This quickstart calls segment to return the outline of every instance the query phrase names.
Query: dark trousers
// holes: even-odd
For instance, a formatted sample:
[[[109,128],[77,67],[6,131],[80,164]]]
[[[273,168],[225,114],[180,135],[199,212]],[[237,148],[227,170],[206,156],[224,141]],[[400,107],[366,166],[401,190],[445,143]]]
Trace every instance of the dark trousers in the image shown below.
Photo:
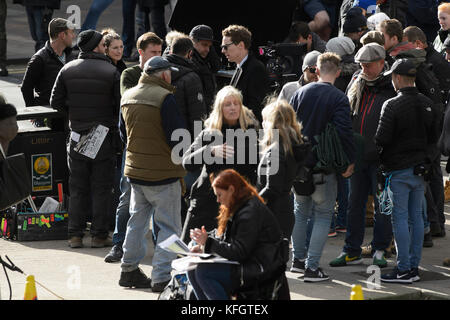
[[[43,6],[26,6],[26,10],[28,19],[29,27],[32,38],[35,42],[35,52],[42,48],[49,39],[48,30],[48,25],[52,18],[53,14],[53,9],[48,8]]]
[[[360,169],[353,174],[350,179],[350,186],[349,203],[347,221],[347,230],[344,249],[343,251],[351,255],[361,255],[361,246],[364,240],[366,205],[369,195],[375,195],[377,182],[376,175],[378,167],[375,165],[365,163],[361,165]],[[372,247],[375,250],[385,250],[389,245],[392,239],[392,231],[391,216],[380,214],[379,209],[378,202],[375,198],[374,230],[373,234]]]
[[[432,224],[436,224],[443,228],[445,224],[444,205],[444,196],[443,177],[441,168],[440,163],[440,155],[431,163],[430,180],[426,184],[426,191],[425,195],[427,204],[427,211],[428,221]]]
[[[122,38],[124,46],[124,56],[127,57],[131,55],[133,50],[136,44],[135,39],[135,13],[137,2],[137,0],[123,0],[122,3],[123,29],[122,27]]]
[[[6,1],[0,1],[0,67],[6,65],[7,43],[6,30],[6,26],[7,6]]]
[[[86,226],[86,217],[88,213],[92,212],[92,216],[90,232],[93,237],[106,238],[108,235],[110,216],[110,208],[113,194],[112,192],[114,180],[116,158],[113,156],[104,160],[84,160],[68,156],[68,163],[70,176],[69,181],[70,200],[69,203],[69,222],[68,233],[69,237],[83,237]]]

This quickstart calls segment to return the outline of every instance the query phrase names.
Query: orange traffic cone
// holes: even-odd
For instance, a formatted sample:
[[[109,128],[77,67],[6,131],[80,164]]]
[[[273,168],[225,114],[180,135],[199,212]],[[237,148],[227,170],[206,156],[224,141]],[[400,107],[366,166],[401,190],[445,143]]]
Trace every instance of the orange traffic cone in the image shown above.
[[[361,285],[354,285],[353,284],[352,289],[350,296],[350,300],[364,300],[363,294],[362,287]]]
[[[37,298],[37,294],[34,276],[33,275],[29,275],[26,280],[27,280],[25,288],[24,299],[25,300],[38,300]]]

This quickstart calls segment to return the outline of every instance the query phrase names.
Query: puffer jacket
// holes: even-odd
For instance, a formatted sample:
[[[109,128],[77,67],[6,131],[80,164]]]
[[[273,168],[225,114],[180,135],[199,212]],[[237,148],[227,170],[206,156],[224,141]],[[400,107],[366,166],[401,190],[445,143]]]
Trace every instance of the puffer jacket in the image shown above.
[[[409,168],[427,161],[428,153],[427,155],[428,146],[436,143],[438,139],[437,120],[437,112],[432,101],[421,93],[414,87],[407,87],[399,90],[397,96],[385,102],[383,106],[382,112],[374,140],[379,150],[382,168],[387,172]]]
[[[194,71],[195,67],[192,61],[174,54],[170,54],[166,56],[168,61],[175,65],[178,71],[172,71],[172,84],[176,89],[175,94],[175,98],[181,114],[184,117],[189,131],[193,136],[194,130],[194,121],[202,121],[207,112],[203,95],[203,89],[201,80],[197,73]]]
[[[228,222],[224,235],[220,238],[208,237],[205,246],[205,253],[215,253],[229,260],[236,261],[241,264],[233,266],[232,279],[232,286],[234,290],[240,288],[251,287],[258,281],[262,282],[274,275],[283,264],[278,254],[279,243],[281,239],[281,231],[277,221],[272,212],[257,197],[253,196],[242,205],[234,214]]]
[[[377,129],[378,124],[383,103],[396,95],[391,82],[391,75],[385,76],[382,76],[371,85],[365,85],[362,92],[361,103],[358,114],[353,115],[352,121],[353,131],[364,138],[364,154],[361,159],[369,163],[378,163],[379,161],[378,153],[375,146],[373,139]],[[357,77],[363,70],[359,70],[354,76],[348,87],[350,88]]]

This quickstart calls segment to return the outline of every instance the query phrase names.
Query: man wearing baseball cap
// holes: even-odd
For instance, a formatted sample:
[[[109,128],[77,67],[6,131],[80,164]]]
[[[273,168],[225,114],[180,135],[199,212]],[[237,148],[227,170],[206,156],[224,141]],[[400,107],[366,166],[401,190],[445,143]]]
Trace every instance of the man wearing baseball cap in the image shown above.
[[[309,83],[318,81],[318,76],[316,72],[317,58],[322,54],[318,51],[314,50],[305,55],[302,65],[302,74],[299,79],[299,80],[286,83],[283,87],[279,94],[278,99],[284,99],[290,101],[296,90],[305,85]]]
[[[187,174],[182,166],[172,161],[171,150],[178,142],[170,140],[174,130],[186,128],[185,122],[179,111],[174,94],[175,87],[171,86],[171,76],[172,64],[163,57],[156,56],[151,58],[145,63],[143,72],[137,86],[127,90],[121,100],[121,109],[126,126],[127,138],[127,147],[124,174],[128,179],[131,185],[130,212],[125,239],[123,246],[123,253],[119,285],[123,287],[152,288],[152,292],[161,292],[171,278],[171,261],[176,258],[175,254],[170,253],[161,248],[159,244],[173,234],[181,235],[181,179]],[[151,217],[153,222],[153,232],[156,239],[155,250],[152,261],[153,270],[150,280],[138,266],[146,254],[146,248],[148,227]]]
[[[194,44],[194,48],[191,61],[196,65],[196,71],[202,81],[204,100],[208,113],[211,111],[214,97],[217,92],[216,74],[220,68],[221,62],[219,57],[213,45],[215,41],[212,28],[206,25],[196,25],[191,31],[189,35]]]
[[[50,104],[50,99],[51,91],[57,76],[61,68],[67,63],[75,58],[72,54],[72,43],[75,38],[74,31],[75,27],[70,21],[60,18],[56,18],[51,20],[48,26],[48,32],[50,40],[46,42],[44,47],[34,54],[28,63],[22,83],[21,90],[26,106],[46,106]],[[51,127],[55,128],[57,120],[53,118]],[[35,122],[36,127],[42,125],[42,123]],[[60,124],[57,129],[61,129],[64,127]]]
[[[439,137],[438,128],[438,113],[430,99],[419,92],[415,85],[416,69],[414,63],[408,59],[398,59],[386,74],[392,74],[392,83],[398,95],[386,101],[383,105],[381,116],[374,139],[381,159],[381,167],[385,176],[389,179],[392,193],[392,227],[397,250],[397,266],[392,272],[381,275],[381,282],[410,283],[420,280],[418,268],[420,262],[424,236],[424,229],[423,210],[426,172],[430,162],[428,151],[430,145],[436,143]]]
[[[380,160],[373,140],[378,124],[383,103],[396,95],[389,75],[384,75],[386,53],[384,47],[376,43],[369,43],[360,48],[355,56],[355,62],[359,63],[362,69],[355,74],[347,88],[347,95],[349,99],[352,114],[353,130],[357,140],[357,157],[355,173],[350,178],[349,206],[347,214],[347,229],[344,247],[342,253],[336,258],[330,262],[330,266],[337,267],[363,263],[361,246],[364,240],[366,204],[370,195],[374,195],[377,184],[377,176]],[[385,250],[390,246],[392,235],[391,218],[380,213],[377,201],[375,201],[375,219],[373,237],[370,250],[373,255],[373,264],[382,267],[386,267]]]

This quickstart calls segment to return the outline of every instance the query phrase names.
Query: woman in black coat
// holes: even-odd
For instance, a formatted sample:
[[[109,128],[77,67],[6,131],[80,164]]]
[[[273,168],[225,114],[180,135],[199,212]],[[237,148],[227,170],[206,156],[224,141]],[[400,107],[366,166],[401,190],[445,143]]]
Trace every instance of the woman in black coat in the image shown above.
[[[283,255],[279,249],[281,242],[281,231],[276,219],[256,191],[239,173],[232,169],[221,171],[217,176],[211,176],[213,191],[221,205],[218,218],[218,228],[214,237],[209,235],[204,228],[191,230],[191,237],[197,244],[190,251],[216,254],[231,261],[235,261],[240,264],[224,264],[220,263],[200,264],[195,269],[188,272],[188,277],[196,295],[199,300],[224,300],[229,299],[233,293],[262,284],[272,278],[284,275],[285,265]]]
[[[113,29],[107,28],[109,29],[103,29],[101,33],[102,33],[106,49],[105,52],[107,56],[111,59],[112,64],[116,67],[120,74],[124,71],[127,67],[123,60],[123,53],[124,49],[123,42],[119,34],[117,34]]]
[[[189,236],[186,231],[192,228],[199,228],[203,225],[209,231],[217,227],[216,215],[218,206],[209,181],[209,175],[229,168],[233,168],[242,175],[252,184],[256,185],[256,171],[258,163],[258,137],[257,130],[259,126],[257,121],[251,110],[242,105],[242,95],[239,90],[231,86],[225,86],[218,93],[211,113],[204,123],[204,130],[197,136],[192,144],[183,156],[183,167],[188,171],[194,172],[199,169],[203,170],[190,191],[190,205],[183,231],[183,240],[189,243]],[[244,134],[250,137],[243,140],[236,137],[240,134]],[[226,138],[235,134],[234,140]]]
[[[301,133],[301,125],[297,121],[296,114],[291,105],[285,100],[278,100],[267,105],[262,111],[264,135],[264,139],[261,142],[262,154],[258,169],[258,186],[260,196],[265,199],[267,205],[275,215],[280,225],[284,237],[290,239],[295,221],[293,212],[294,206],[291,190],[299,167],[304,160],[308,151],[308,144],[304,144]]]

